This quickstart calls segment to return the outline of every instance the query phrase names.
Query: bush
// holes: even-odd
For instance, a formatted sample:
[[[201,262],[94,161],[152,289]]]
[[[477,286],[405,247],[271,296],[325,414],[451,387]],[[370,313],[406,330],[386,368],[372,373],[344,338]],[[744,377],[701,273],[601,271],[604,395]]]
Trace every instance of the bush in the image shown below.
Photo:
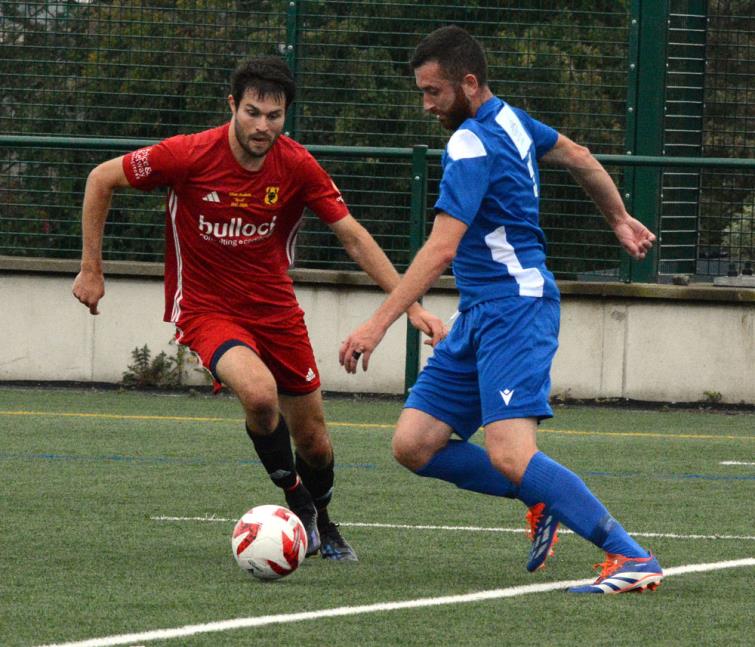
[[[744,203],[741,212],[731,217],[729,225],[722,231],[722,247],[727,250],[730,259],[738,259],[742,261],[755,261],[755,192]]]
[[[170,388],[184,386],[188,361],[186,346],[177,345],[176,355],[172,357],[168,355],[163,351],[153,358],[150,348],[145,344],[142,348],[134,348],[131,354],[133,363],[128,366],[128,370],[123,373],[122,384],[129,387],[138,388]],[[176,342],[172,339],[171,344]]]

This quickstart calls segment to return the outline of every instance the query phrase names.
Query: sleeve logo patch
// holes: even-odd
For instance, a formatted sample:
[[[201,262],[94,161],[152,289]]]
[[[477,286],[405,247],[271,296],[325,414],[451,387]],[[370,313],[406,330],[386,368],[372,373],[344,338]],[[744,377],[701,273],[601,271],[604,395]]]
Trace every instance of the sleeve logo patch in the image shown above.
[[[149,163],[149,157],[152,146],[134,151],[131,156],[131,169],[134,175],[135,179],[140,180],[149,176],[153,172]]]

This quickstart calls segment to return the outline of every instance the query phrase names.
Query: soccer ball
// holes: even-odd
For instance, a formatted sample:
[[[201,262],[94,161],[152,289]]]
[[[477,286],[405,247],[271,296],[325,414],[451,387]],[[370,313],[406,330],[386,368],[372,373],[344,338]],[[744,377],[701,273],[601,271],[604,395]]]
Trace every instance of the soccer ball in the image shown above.
[[[271,580],[282,578],[296,570],[304,559],[307,551],[307,539],[305,529],[299,518],[289,510],[279,505],[261,505],[252,508],[243,515],[235,525],[231,540],[234,557],[239,567],[258,579]]]

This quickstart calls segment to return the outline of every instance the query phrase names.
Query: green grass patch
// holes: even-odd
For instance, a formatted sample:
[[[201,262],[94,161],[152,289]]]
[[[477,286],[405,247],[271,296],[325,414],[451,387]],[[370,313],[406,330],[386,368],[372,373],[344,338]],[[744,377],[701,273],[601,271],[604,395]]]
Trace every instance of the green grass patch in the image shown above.
[[[276,583],[256,582],[238,569],[230,552],[230,534],[236,519],[253,505],[283,501],[264,473],[243,430],[241,410],[234,398],[64,389],[0,388],[0,510],[2,517],[0,564],[0,646],[39,645],[240,618],[434,597],[590,577],[592,563],[601,560],[600,551],[575,535],[564,535],[546,571],[530,575],[523,569],[529,544],[522,533],[357,526],[353,523],[524,529],[522,503],[467,493],[442,482],[419,478],[395,464],[390,453],[391,431],[402,405],[394,400],[327,398],[326,411],[336,451],[336,492],[331,512],[360,556],[359,564],[335,564],[311,558],[292,576]],[[753,462],[755,414],[693,411],[648,411],[564,406],[542,428],[540,448],[580,474],[628,530],[677,536],[638,538],[656,552],[665,567],[752,557],[755,553],[752,506],[755,471],[752,466],[724,466],[721,461]],[[334,618],[198,635],[165,642],[183,645],[405,645],[636,644],[639,638],[655,644],[745,644],[751,636],[752,567],[670,577],[655,594],[576,597],[557,591],[482,602]],[[228,521],[156,521],[158,516],[222,518]],[[743,536],[749,539],[697,539],[692,535]]]

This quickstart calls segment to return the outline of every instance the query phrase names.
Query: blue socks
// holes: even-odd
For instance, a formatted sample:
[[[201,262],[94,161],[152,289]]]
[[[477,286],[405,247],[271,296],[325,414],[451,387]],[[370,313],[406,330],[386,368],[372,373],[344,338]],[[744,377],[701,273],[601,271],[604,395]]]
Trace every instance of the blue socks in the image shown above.
[[[648,552],[639,545],[609,513],[605,507],[590,491],[582,480],[575,474],[541,452],[537,452],[528,465],[519,488],[519,498],[529,507],[539,502],[544,502],[555,517],[576,533],[593,543],[605,551],[630,557],[648,557]]]
[[[535,454],[528,465],[519,488],[493,466],[486,451],[481,447],[470,442],[453,439],[422,468],[415,472],[421,476],[435,478],[447,481],[463,489],[495,496],[520,499],[529,507],[541,502],[545,503],[556,518],[576,533],[607,552],[632,557],[647,557],[649,553],[638,544],[610,514],[603,504],[596,498],[578,476],[541,452]]]
[[[451,439],[446,446],[441,450],[422,468],[416,472],[420,476],[436,478],[455,484],[459,488],[490,495],[511,498],[518,498],[518,488],[493,466],[486,451],[482,447],[466,441]]]

